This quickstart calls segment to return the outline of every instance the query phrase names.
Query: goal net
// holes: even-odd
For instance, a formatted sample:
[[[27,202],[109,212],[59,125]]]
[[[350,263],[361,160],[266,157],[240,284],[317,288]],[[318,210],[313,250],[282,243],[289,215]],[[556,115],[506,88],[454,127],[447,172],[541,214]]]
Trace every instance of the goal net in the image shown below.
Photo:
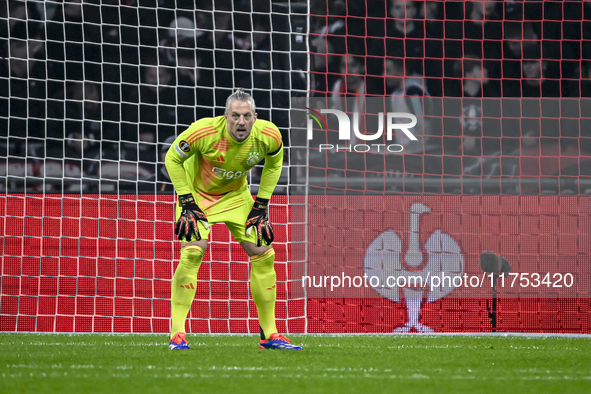
[[[0,10],[2,61],[0,73],[0,226],[2,254],[0,288],[0,331],[169,332],[171,278],[179,259],[179,244],[173,236],[175,194],[164,166],[164,154],[176,136],[198,118],[223,115],[227,96],[238,86],[253,92],[259,117],[273,121],[282,132],[285,148],[285,166],[269,209],[276,230],[277,311],[280,332],[305,331],[305,299],[292,297],[290,269],[305,260],[304,200],[292,192],[299,186],[291,180],[290,167],[291,148],[289,110],[291,97],[306,95],[307,47],[305,37],[307,25],[307,5],[295,2],[203,1],[79,1],[3,1]],[[199,272],[197,293],[187,322],[188,332],[259,333],[259,325],[249,286],[249,259],[222,224],[212,229],[209,248]],[[256,194],[262,168],[258,166],[248,175],[252,193]]]
[[[181,255],[173,233],[175,193],[163,166],[163,155],[172,139],[198,118],[223,114],[226,97],[238,86],[253,92],[259,117],[273,121],[282,132],[286,152],[283,172],[269,209],[275,230],[278,329],[282,332],[480,332],[497,331],[589,333],[591,227],[589,223],[591,161],[590,112],[590,2],[496,1],[277,1],[221,0],[164,2],[128,0],[30,1],[0,2],[0,225],[1,236],[0,331],[168,332],[170,325],[170,291],[172,275]],[[199,275],[197,293],[187,322],[188,332],[259,333],[256,310],[249,291],[249,259],[223,225],[215,225]],[[508,260],[511,270],[503,275],[480,260],[481,253]],[[257,166],[248,177],[255,195],[262,170]]]
[[[589,333],[589,278],[588,259],[591,140],[586,130],[589,123],[589,20],[591,8],[587,2],[439,1],[314,2],[310,11],[311,74],[310,101],[292,113],[309,143],[308,256],[306,276],[308,331],[313,332],[464,332],[499,331]],[[487,251],[506,258],[512,267],[503,278],[480,261],[480,254]]]

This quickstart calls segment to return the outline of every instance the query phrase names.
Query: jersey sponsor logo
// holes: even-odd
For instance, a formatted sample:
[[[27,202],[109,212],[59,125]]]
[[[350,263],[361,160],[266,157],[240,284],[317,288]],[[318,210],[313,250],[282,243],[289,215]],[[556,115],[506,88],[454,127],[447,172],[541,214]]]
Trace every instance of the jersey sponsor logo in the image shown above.
[[[237,179],[241,177],[246,175],[248,173],[245,171],[238,171],[226,170],[218,167],[214,167],[213,166],[212,171],[216,176],[217,177],[223,179]]]
[[[250,152],[247,158],[247,163],[249,166],[253,166],[260,162],[261,160],[261,159],[258,152]]]
[[[184,140],[181,140],[178,145],[183,152],[189,152],[190,150],[190,146],[188,142]]]

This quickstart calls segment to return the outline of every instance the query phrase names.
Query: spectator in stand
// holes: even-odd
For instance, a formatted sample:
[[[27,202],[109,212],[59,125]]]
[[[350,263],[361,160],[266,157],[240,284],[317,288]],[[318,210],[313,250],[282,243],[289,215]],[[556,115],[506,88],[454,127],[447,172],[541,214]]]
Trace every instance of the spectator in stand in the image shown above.
[[[207,20],[203,15],[203,11],[196,14],[201,21],[198,28],[191,13],[186,16],[180,16],[170,22],[168,29],[166,29],[165,36],[160,42],[160,56],[164,57],[168,63],[172,64],[176,61],[175,50],[177,47],[196,48],[206,49],[211,56],[213,46],[211,32],[203,29],[211,29],[211,23],[203,23]],[[212,62],[208,61],[206,66],[211,67]]]
[[[119,9],[114,7],[101,7],[102,18],[101,35],[103,41],[101,46],[103,59],[101,60],[106,63],[121,63],[121,53],[122,49],[120,45],[121,43],[120,28],[121,30],[120,21]],[[124,22],[127,24],[130,22],[126,21]]]
[[[425,50],[424,69],[425,83],[430,89],[432,95],[441,96],[441,91],[443,71],[444,45],[444,23],[442,2],[438,1],[424,1],[420,11],[420,17],[425,19]]]
[[[488,77],[489,73],[486,67],[486,63],[479,57],[474,55],[468,55],[465,59],[456,61],[454,65],[454,80],[457,84],[446,84],[445,96],[462,97],[461,104],[462,112],[459,118],[461,128],[457,127],[457,121],[446,122],[444,141],[444,166],[446,174],[491,175],[499,175],[501,163],[500,159],[501,131],[495,122],[486,122],[486,118],[483,118],[483,97],[499,97],[498,81],[490,81]]]
[[[541,44],[539,37],[535,32],[534,28],[531,22],[525,22],[507,21],[504,26],[502,75],[503,79],[521,79],[521,62],[524,50],[540,50]],[[511,84],[517,81],[510,81]],[[505,95],[504,90],[502,95]]]
[[[175,131],[177,135],[196,119],[214,116],[214,95],[212,70],[210,69],[201,67],[202,61],[202,50],[195,50],[191,43],[194,43],[192,39],[187,38],[180,41],[175,56],[177,76],[177,100],[178,104],[177,113],[177,127],[182,129]]]
[[[107,152],[108,149],[101,149],[100,143],[101,137],[101,117],[102,113],[101,104],[101,95],[99,85],[91,82],[71,82],[66,91],[65,121],[66,141],[64,154],[72,163],[76,162],[86,175],[96,175],[103,152]]]
[[[100,146],[100,118],[101,114],[100,93],[97,84],[85,83],[71,83],[66,92],[66,116],[65,129],[67,133],[65,141],[64,152],[64,157],[71,163],[81,168],[84,174],[89,175],[95,175],[99,166],[102,150]]]
[[[444,119],[445,135],[443,139],[444,149],[443,165],[445,174],[454,175],[469,175],[480,176],[501,175],[500,139],[500,130],[493,124],[484,122],[481,99],[463,99],[462,112],[458,119]],[[480,192],[477,189],[471,189],[470,193]],[[460,125],[458,129],[458,120]]]
[[[445,18],[444,19],[444,30],[445,40],[444,44],[445,52],[445,58],[451,60],[451,63],[454,63],[452,59],[463,58],[464,28],[464,16],[465,12],[464,2],[442,1],[441,4]]]
[[[443,16],[442,9],[440,1],[423,1],[419,13],[420,17],[424,19],[428,22],[431,21],[439,21],[443,20]],[[429,30],[428,28],[425,30]]]
[[[233,42],[231,33],[232,15],[232,4],[229,2],[216,2],[216,9],[214,15],[213,49],[217,50],[222,49],[231,50]]]
[[[8,8],[7,9],[4,1],[0,11],[0,17],[4,18],[8,17],[8,24],[4,23],[0,24],[0,37],[8,37],[10,32],[12,32],[16,24],[20,22],[24,22],[33,20],[41,22],[42,18],[37,9],[32,2],[20,1],[12,1],[8,2]]]
[[[384,76],[387,98],[385,112],[409,112],[417,117],[417,124],[413,129],[413,134],[420,139],[420,144],[410,140],[403,134],[395,134],[394,139],[395,143],[403,145],[405,154],[415,154],[422,153],[426,151],[432,151],[434,147],[432,142],[427,135],[431,132],[428,120],[424,115],[431,112],[429,95],[426,89],[423,77],[411,71],[404,67],[404,59],[394,58],[386,58],[384,62]],[[399,123],[407,123],[408,119],[401,119]]]
[[[134,161],[138,160],[152,163],[156,162],[156,145],[158,141],[163,140],[172,135],[176,135],[176,119],[177,101],[174,85],[174,76],[172,72],[172,68],[165,64],[146,65],[141,68],[142,83],[137,90],[131,90],[122,107],[125,131],[123,137],[124,144],[122,154],[122,159]],[[138,117],[138,106],[139,108],[139,120]]]
[[[8,85],[4,95],[10,93],[8,100],[2,100],[2,106],[1,113],[8,115],[8,126],[5,130],[9,131],[11,137],[9,143],[11,155],[27,155],[27,147],[42,147],[46,135],[45,131],[46,119],[45,103],[48,97],[46,77],[47,77],[42,25],[37,22],[19,22],[14,24],[7,43],[8,61],[3,66],[2,76],[8,79]],[[28,153],[34,156],[43,156],[36,148],[35,152],[29,151]]]
[[[489,79],[490,73],[486,61],[475,55],[467,54],[464,59],[455,61],[453,70],[454,78],[445,81],[445,96],[450,97],[500,97],[500,80],[497,79],[493,80]]]
[[[493,77],[500,77],[500,73],[501,69],[500,64],[491,61],[501,59],[502,55],[502,40],[503,36],[502,13],[502,4],[497,1],[485,0],[478,1],[465,1],[464,42],[464,53],[476,53],[481,54],[481,57],[489,62],[488,68]]]
[[[221,90],[216,90],[219,96],[217,103],[224,107],[226,103],[220,103],[223,99],[232,93],[233,73],[233,54],[234,44],[232,18],[232,11],[233,7],[231,1],[216,1],[214,16],[213,21],[215,27],[212,39],[213,57],[215,64],[206,57],[201,56],[201,65],[212,70],[215,76],[216,88]]]
[[[365,57],[350,55],[346,55],[341,58],[341,66],[340,70],[341,76],[335,83],[331,90],[330,97],[330,107],[351,113],[355,113],[363,114],[365,111],[366,86],[365,81]],[[361,133],[365,133],[365,123],[361,114],[358,118],[358,124],[356,125]],[[353,133],[350,143],[355,145],[357,140]]]
[[[90,29],[84,22],[89,19],[92,12],[83,12],[82,0],[75,0],[58,5],[52,19],[46,22],[47,41],[46,43],[48,56],[57,62],[66,60],[66,78],[69,80],[80,80],[84,79],[83,60],[101,61],[100,46],[91,44],[103,42],[100,36],[100,30]]]
[[[389,7],[390,17],[387,21],[386,30],[386,51],[388,56],[423,59],[424,55],[423,47],[424,39],[424,23],[420,19],[418,5],[415,1],[405,0],[389,0]],[[421,65],[416,72],[423,73]],[[413,67],[418,65],[422,62],[417,62]],[[377,53],[372,54],[377,56]]]
[[[310,19],[312,23],[311,30],[311,53],[312,57],[311,61],[312,73],[313,93],[318,96],[325,95],[336,82],[339,76],[341,57],[337,55],[345,53],[346,45],[344,37],[346,33],[346,21],[344,17],[346,10],[344,2],[340,1],[330,2],[328,6],[328,19],[323,16],[327,14],[327,5],[326,1],[313,2]],[[328,20],[327,24],[324,23]]]
[[[257,109],[260,116],[265,119],[272,119],[269,109],[272,107],[271,58],[271,23],[269,15],[256,14],[253,18],[253,32],[246,38],[251,42],[241,44],[249,48],[248,52],[235,51],[235,64],[241,64],[240,68],[247,68],[247,72],[236,73],[236,78],[238,85],[253,92],[252,96],[257,104]],[[246,55],[246,57],[239,57],[239,55]]]
[[[178,86],[194,87],[197,86],[202,72],[200,65],[201,65],[201,58],[197,57],[197,52],[195,49],[195,41],[189,37],[181,38],[175,48],[169,52],[169,61],[176,66],[176,80]]]
[[[363,112],[363,108],[365,95],[365,60],[362,56],[346,55],[341,57],[341,62],[340,71],[341,77],[336,81],[331,90],[331,101],[335,107],[344,107],[342,99],[349,97],[355,97],[355,109],[348,108],[349,111],[358,112]]]
[[[174,190],[170,177],[165,165],[165,158],[168,150],[176,138],[176,136],[170,136],[160,145],[159,152],[159,156],[155,173],[149,178],[141,180],[144,182],[139,182],[138,185],[139,190],[160,193],[172,194]]]
[[[347,29],[346,43],[347,53],[359,56],[365,56],[367,53],[366,45],[368,40],[367,33],[368,32],[367,25],[369,22],[366,18],[368,14],[367,11],[368,4],[371,8],[371,2],[359,1],[346,1]]]
[[[580,90],[576,90],[577,92],[581,92],[574,97],[591,97],[591,60],[581,62],[580,73],[580,79],[575,81],[577,84],[580,83]],[[575,91],[575,89],[572,90]]]
[[[510,97],[561,97],[560,84],[560,80],[556,79],[550,79],[551,71],[549,68],[549,63],[546,59],[542,59],[540,55],[539,48],[533,47],[524,48],[523,59],[521,63],[522,69],[521,83],[515,83],[515,81],[507,80],[503,81],[503,95]]]
[[[423,63],[425,53],[423,49],[425,45],[424,22],[419,14],[419,2],[407,0],[387,0],[387,14],[384,32],[383,23],[374,23],[368,24],[368,33],[372,38],[368,40],[368,71],[370,75],[374,74],[374,69],[379,70],[383,69],[382,60],[384,56],[402,58],[406,58],[407,68],[411,68],[423,76]],[[375,90],[370,86],[370,94]],[[372,59],[378,60],[375,64]],[[379,38],[385,36],[384,40]]]
[[[161,57],[166,58],[167,63],[176,66],[177,99],[180,106],[178,112],[177,125],[182,129],[176,130],[176,134],[184,130],[188,124],[199,118],[213,115],[214,102],[213,85],[213,49],[217,48],[214,42],[214,35],[210,32],[213,28],[209,13],[202,11],[196,13],[197,24],[191,19],[193,15],[179,16],[170,23],[167,36],[161,43]]]
[[[101,137],[102,115],[102,111],[100,85],[87,81],[85,82],[70,82],[66,92],[65,110],[66,110],[65,116],[67,120],[67,125],[66,130],[68,138],[81,139],[78,137],[73,137],[71,133],[76,133],[80,136],[86,136],[88,141],[100,141]]]
[[[466,39],[494,39],[498,40],[502,39],[502,24],[493,22],[502,20],[502,15],[499,2],[490,0],[482,0],[478,1],[465,1],[465,12],[464,33]]]

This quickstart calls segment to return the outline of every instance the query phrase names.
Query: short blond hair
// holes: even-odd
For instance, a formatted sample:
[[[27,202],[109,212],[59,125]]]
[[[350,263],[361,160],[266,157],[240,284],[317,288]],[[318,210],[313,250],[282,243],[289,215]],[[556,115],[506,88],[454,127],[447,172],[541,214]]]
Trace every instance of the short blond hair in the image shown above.
[[[231,101],[238,100],[236,101],[246,102],[250,101],[251,103],[252,108],[253,112],[256,112],[256,107],[255,102],[251,95],[248,93],[242,88],[237,88],[236,91],[229,96],[226,101],[226,106],[225,113],[227,114],[229,111],[229,109]]]

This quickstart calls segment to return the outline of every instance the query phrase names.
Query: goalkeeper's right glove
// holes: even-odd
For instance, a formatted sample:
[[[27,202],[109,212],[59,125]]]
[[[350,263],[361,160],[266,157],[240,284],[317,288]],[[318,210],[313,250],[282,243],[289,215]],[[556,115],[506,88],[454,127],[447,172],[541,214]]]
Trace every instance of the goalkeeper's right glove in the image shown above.
[[[252,209],[248,217],[245,225],[246,229],[245,235],[249,237],[254,229],[256,233],[257,242],[257,246],[262,246],[263,239],[267,245],[271,245],[274,239],[274,233],[273,228],[268,216],[268,207],[269,199],[265,199],[257,197],[255,201]]]
[[[198,222],[201,222],[206,229],[209,229],[209,224],[205,215],[196,203],[192,194],[187,194],[183,195],[179,195],[178,198],[179,204],[182,208],[181,214],[175,225],[175,234],[181,242],[184,236],[187,242],[190,242],[193,234],[194,234],[197,241],[201,240],[202,238],[199,232]]]

